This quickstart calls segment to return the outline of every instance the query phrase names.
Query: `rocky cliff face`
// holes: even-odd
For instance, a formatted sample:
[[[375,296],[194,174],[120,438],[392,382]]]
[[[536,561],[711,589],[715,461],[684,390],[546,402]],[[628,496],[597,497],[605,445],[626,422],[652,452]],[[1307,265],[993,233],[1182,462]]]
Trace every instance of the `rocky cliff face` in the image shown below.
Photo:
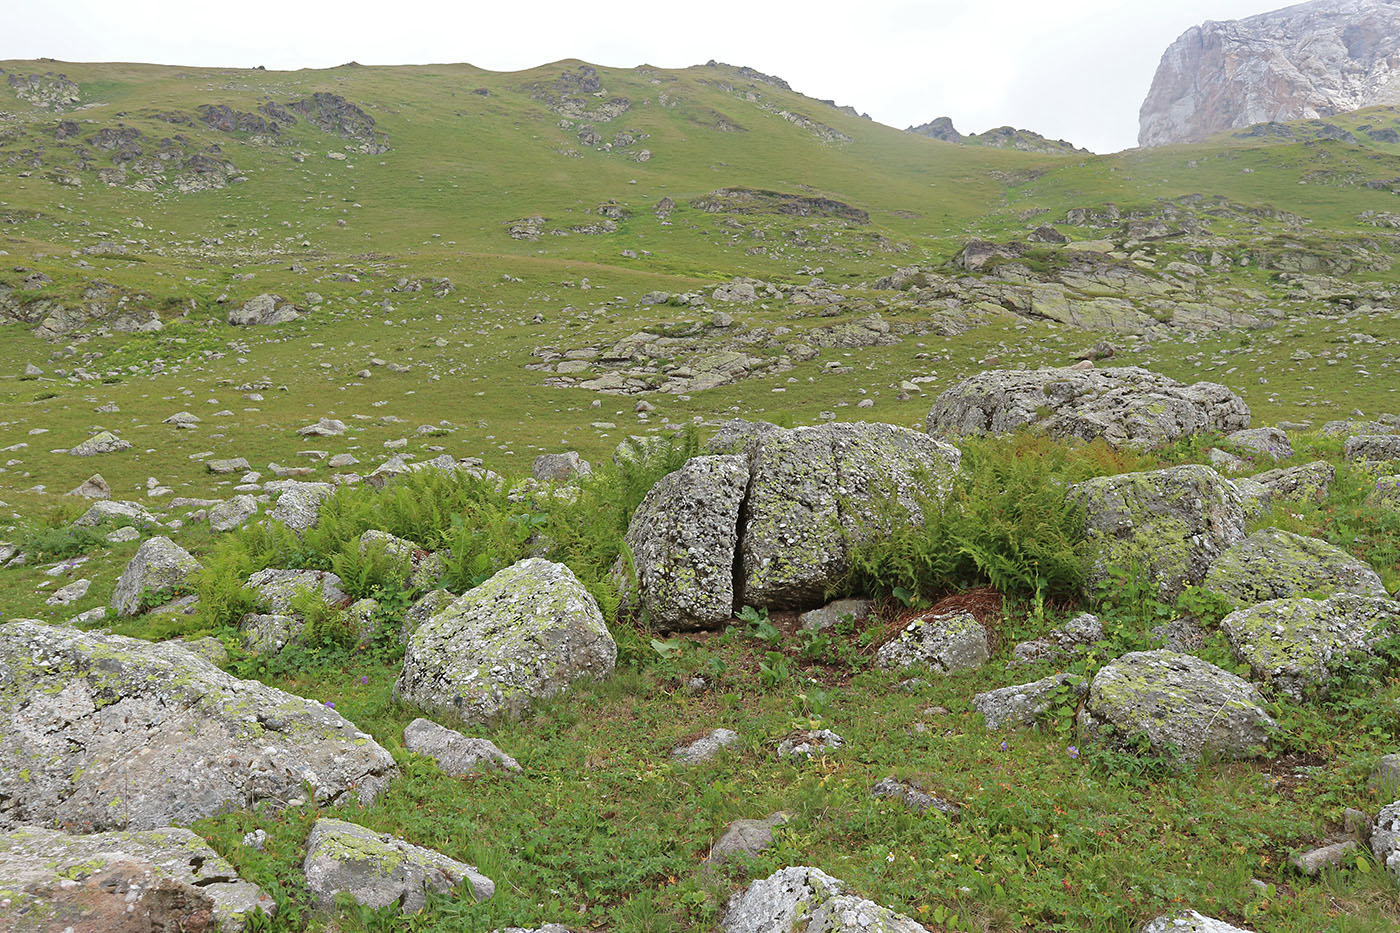
[[[1237,21],[1207,22],[1184,33],[1166,50],[1140,113],[1139,145],[1152,146],[1201,140],[1217,132],[1269,121],[1312,119],[1370,106],[1400,102],[1400,0],[1317,0]]]

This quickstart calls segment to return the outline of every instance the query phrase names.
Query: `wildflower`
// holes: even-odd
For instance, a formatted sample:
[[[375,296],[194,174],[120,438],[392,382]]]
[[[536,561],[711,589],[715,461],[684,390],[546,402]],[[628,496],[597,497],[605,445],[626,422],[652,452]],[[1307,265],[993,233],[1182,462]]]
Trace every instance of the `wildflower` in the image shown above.
[[[1078,748],[1072,745],[1067,748],[1068,757],[1072,759],[1077,759],[1080,753]]]
[[[1008,751],[1008,744],[1005,740],[1000,743],[1000,750],[1004,751]]]
[[[369,682],[369,677],[366,675],[362,675],[359,682],[363,685],[367,685]]]
[[[886,859],[887,863],[893,863],[895,860],[895,856],[892,851],[887,854]]]
[[[333,709],[336,707],[334,701],[325,701],[324,705],[328,708]]]

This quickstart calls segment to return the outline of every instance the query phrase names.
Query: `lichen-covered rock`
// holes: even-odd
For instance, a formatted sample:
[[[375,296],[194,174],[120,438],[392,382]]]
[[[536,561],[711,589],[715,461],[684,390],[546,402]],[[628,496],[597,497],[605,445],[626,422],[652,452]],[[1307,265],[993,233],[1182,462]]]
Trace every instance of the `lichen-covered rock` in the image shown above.
[[[102,431],[85,440],[69,450],[70,455],[85,457],[117,452],[131,448],[131,443],[107,431]]]
[[[969,612],[952,612],[928,615],[910,622],[897,636],[881,647],[877,653],[877,663],[884,668],[906,668],[921,664],[935,672],[945,673],[978,668],[988,660],[990,653],[986,630]]]
[[[996,731],[1006,726],[1028,727],[1036,724],[1052,712],[1057,702],[1071,701],[1075,706],[1088,690],[1088,681],[1083,677],[1072,674],[1060,673],[1029,683],[1001,688],[976,695],[972,702],[974,709],[983,714],[988,731]]]
[[[1081,653],[1085,648],[1105,638],[1102,625],[1098,617],[1090,613],[1081,613],[1061,627],[1040,638],[1014,645],[1012,652],[1013,657],[1008,666],[1028,664],[1044,660],[1052,660]]]
[[[443,772],[455,776],[496,769],[513,772],[522,770],[517,761],[503,752],[487,739],[466,736],[423,718],[417,718],[404,728],[403,737],[405,750],[432,758]]]
[[[74,520],[73,525],[77,527],[91,527],[106,522],[127,522],[138,525],[158,525],[156,518],[145,507],[138,503],[116,500],[96,501],[82,516]]]
[[[1294,467],[1268,471],[1250,477],[1268,489],[1274,499],[1325,501],[1330,493],[1330,488],[1336,477],[1336,467],[1325,461],[1316,461]]]
[[[1272,600],[1231,613],[1222,620],[1221,626],[1236,659],[1248,664],[1256,678],[1270,683],[1289,696],[1300,698],[1310,689],[1323,686],[1337,666],[1349,658],[1373,655],[1377,643],[1400,630],[1400,603],[1386,598],[1342,593],[1322,601],[1303,597]]]
[[[246,587],[256,592],[259,605],[274,613],[284,614],[291,611],[293,602],[300,594],[307,593],[318,597],[334,608],[349,602],[349,597],[341,587],[341,580],[336,574],[325,571],[267,568],[251,575],[245,583]]]
[[[241,527],[258,512],[258,502],[252,495],[239,495],[211,508],[208,514],[210,529],[215,532],[224,532],[234,530]]]
[[[571,681],[584,677],[603,679],[615,666],[617,649],[594,599],[566,566],[533,557],[506,568],[428,620],[410,636],[401,673],[393,691],[403,701],[471,725],[500,717],[519,718],[535,700],[550,698],[566,690]]]
[[[1234,485],[1211,469],[1200,465],[1187,465],[1162,470],[1095,478],[1070,487],[1070,497],[1085,507],[1087,536],[1097,553],[1087,581],[1090,592],[1110,579],[1112,569],[1141,573],[1156,582],[1161,599],[1173,601],[1186,585],[1199,584],[1219,555],[1245,538],[1245,519],[1240,497]]]
[[[591,474],[591,465],[575,451],[554,454],[542,454],[535,459],[532,466],[532,474],[535,479],[542,482],[567,482],[583,475]]]
[[[190,830],[170,827],[141,831],[117,831],[76,836],[34,826],[23,826],[0,835],[0,928],[16,933],[44,933],[61,930],[111,931],[120,930],[216,930],[233,933],[246,929],[250,917],[260,910],[269,916],[275,913],[275,902],[252,883],[241,880],[232,866]]]
[[[281,807],[302,799],[307,786],[318,802],[342,802],[356,792],[362,804],[371,802],[396,771],[390,754],[327,706],[251,681],[238,680],[177,643],[160,643],[20,621],[0,626],[0,828],[29,823],[75,830],[146,829],[189,824],[198,819],[263,802]]]
[[[1294,455],[1293,447],[1286,433],[1277,427],[1261,427],[1236,431],[1227,435],[1225,442],[1237,452],[1245,456],[1258,455],[1276,462],[1289,459]]]
[[[724,748],[736,744],[739,740],[738,734],[730,729],[717,728],[689,742],[672,749],[671,756],[672,760],[681,764],[696,764],[708,761],[721,752]]]
[[[922,522],[924,507],[937,507],[950,490],[962,456],[956,448],[914,431],[879,423],[835,423],[766,433],[751,441],[749,494],[742,510],[740,548],[744,603],[752,606],[803,609],[821,605],[828,589],[842,578],[848,568],[848,542],[888,532],[893,521]]]
[[[1270,488],[1251,477],[1240,477],[1232,480],[1240,496],[1241,505],[1248,523],[1262,518],[1266,514],[1273,504],[1273,493]]]
[[[167,537],[159,536],[144,541],[123,571],[117,583],[110,607],[120,615],[132,616],[141,614],[147,607],[144,602],[148,596],[163,591],[168,591],[185,584],[193,573],[201,569],[201,564],[183,548]]]
[[[269,516],[274,520],[281,522],[288,528],[299,532],[315,526],[319,520],[321,504],[334,493],[334,486],[328,483],[317,483],[288,481],[282,488],[274,509]]]
[[[1400,800],[1381,808],[1371,830],[1370,843],[1373,853],[1379,862],[1400,881]]]
[[[705,455],[747,455],[751,444],[767,435],[783,431],[779,426],[768,422],[733,419],[721,424],[718,431],[708,441],[702,451]]]
[[[625,539],[632,556],[631,568],[620,559],[614,575],[627,612],[641,612],[656,629],[663,632],[721,627],[735,615],[734,566],[738,541],[739,513],[749,479],[748,461],[742,456],[704,456],[691,459],[656,483],[634,513]]]
[[[403,565],[403,576],[400,582],[403,588],[411,592],[422,591],[434,585],[446,572],[446,563],[440,555],[424,548],[414,542],[377,530],[364,531],[359,540],[359,550],[362,555],[379,553]]]
[[[1346,440],[1343,451],[1345,458],[1351,461],[1369,464],[1389,463],[1400,461],[1400,435],[1385,434],[1383,435],[1359,435],[1350,437]]]
[[[721,925],[722,933],[928,933],[927,928],[908,917],[847,892],[843,883],[816,868],[797,866],[782,869],[766,878],[754,882],[744,891],[731,898]]]
[[[836,600],[822,607],[802,613],[799,617],[799,622],[803,629],[810,631],[820,631],[832,628],[843,622],[860,622],[868,618],[874,607],[872,600],[854,598]]]
[[[798,730],[781,739],[776,748],[779,757],[812,759],[819,752],[839,748],[844,744],[844,739],[832,730],[824,729]]]
[[[1371,508],[1400,511],[1400,475],[1377,477],[1373,488],[1365,500],[1365,504]]]
[[[1350,593],[1383,597],[1388,594],[1379,576],[1369,565],[1325,541],[1298,535],[1275,528],[1266,528],[1255,532],[1223,553],[1212,565],[1205,578],[1204,585],[1231,598],[1238,606],[1247,606],[1266,601],[1319,593],[1323,595]]]
[[[1087,701],[1078,716],[1082,732],[1120,744],[1143,734],[1157,753],[1172,752],[1184,760],[1197,760],[1206,748],[1225,758],[1248,757],[1265,745],[1274,722],[1262,708],[1262,699],[1255,687],[1237,676],[1196,657],[1166,650],[1129,653],[1101,668],[1090,685]]]
[[[448,590],[439,588],[429,591],[412,604],[406,612],[400,634],[400,643],[405,645],[414,631],[434,615],[446,608],[458,597]]]
[[[227,322],[234,326],[261,326],[281,324],[298,320],[301,316],[293,305],[283,302],[279,296],[265,293],[257,296],[230,310],[227,316]]]
[[[1205,382],[1187,385],[1138,367],[1082,370],[1046,369],[1029,371],[991,370],[972,376],[940,394],[926,419],[928,433],[954,437],[966,435],[1003,435],[1028,427],[1060,439],[1104,440],[1113,447],[1158,447],[1188,436],[1211,431],[1226,433],[1248,428],[1251,413],[1242,399],[1223,386]]]
[[[476,901],[484,900],[494,895],[494,883],[470,865],[452,859],[436,851],[342,820],[323,818],[317,820],[309,835],[303,869],[309,889],[323,905],[331,905],[338,894],[348,894],[356,903],[373,908],[398,905],[404,915],[423,909],[428,891],[447,892],[464,883],[469,884]]]
[[[910,810],[921,813],[933,809],[951,816],[961,813],[962,808],[956,804],[930,794],[911,783],[900,781],[893,777],[887,777],[877,782],[872,788],[871,797],[893,799],[898,801]]]
[[[1210,918],[1193,911],[1160,916],[1150,921],[1141,928],[1140,933],[1251,933],[1251,931],[1234,926],[1218,919]]]

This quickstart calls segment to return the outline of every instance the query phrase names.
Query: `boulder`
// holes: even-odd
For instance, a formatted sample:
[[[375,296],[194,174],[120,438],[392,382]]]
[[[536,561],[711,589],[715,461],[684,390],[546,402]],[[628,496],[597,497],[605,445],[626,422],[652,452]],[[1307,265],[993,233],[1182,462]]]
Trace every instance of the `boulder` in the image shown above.
[[[799,617],[799,622],[802,628],[811,631],[820,631],[832,628],[844,621],[857,622],[864,621],[871,613],[875,605],[871,600],[852,598],[836,600],[820,608],[803,613]]]
[[[1207,382],[1186,385],[1138,367],[1082,370],[1048,369],[1028,371],[992,370],[970,377],[939,395],[925,422],[928,433],[946,436],[1009,434],[1026,427],[1060,439],[1103,440],[1113,447],[1159,447],[1185,437],[1212,431],[1226,433],[1248,428],[1251,413],[1242,399],[1225,387]]]
[[[251,468],[246,458],[241,458],[207,460],[205,465],[208,472],[218,475],[237,473],[247,473]]]
[[[1210,567],[1222,553],[1245,538],[1245,517],[1237,487],[1206,466],[1190,465],[1154,471],[1095,478],[1070,487],[1070,497],[1085,507],[1087,538],[1098,551],[1086,582],[1090,592],[1112,578],[1111,569],[1142,573],[1157,583],[1160,599],[1170,602],[1188,585],[1201,583]]]
[[[1252,458],[1262,457],[1276,462],[1289,459],[1294,455],[1293,447],[1286,433],[1277,427],[1259,427],[1232,432],[1225,437],[1226,443],[1241,455]]]
[[[258,683],[236,679],[177,643],[154,643],[113,635],[18,621],[0,625],[0,828],[26,823],[88,831],[178,826],[254,804],[297,805],[308,791],[321,803],[344,803],[355,793],[363,805],[372,802],[396,771],[390,754],[329,707]]]
[[[287,323],[299,319],[300,315],[293,305],[283,302],[279,296],[265,293],[257,296],[230,310],[227,316],[228,324],[235,326],[257,326]]]
[[[72,524],[78,527],[89,527],[98,525],[104,522],[127,522],[139,525],[154,525],[158,523],[155,517],[145,507],[138,503],[118,500],[99,500]]]
[[[1211,566],[1203,585],[1231,598],[1240,607],[1267,601],[1319,593],[1325,595],[1348,593],[1384,597],[1388,594],[1379,576],[1369,565],[1325,541],[1298,535],[1275,528],[1266,528],[1255,532],[1223,553]]]
[[[934,672],[944,673],[978,668],[989,659],[990,650],[986,631],[970,612],[949,612],[929,615],[912,621],[897,635],[877,651],[877,663],[884,668],[907,668],[922,664]]]
[[[446,608],[457,599],[456,595],[445,589],[439,589],[429,591],[412,604],[406,612],[400,636],[400,643],[405,645],[414,631],[434,615]]]
[[[1301,873],[1310,877],[1315,877],[1321,874],[1325,869],[1338,867],[1354,854],[1358,847],[1356,840],[1345,840],[1293,854],[1289,859],[1290,864]]]
[[[340,578],[333,573],[323,571],[268,568],[251,575],[245,583],[246,587],[257,592],[259,605],[275,613],[286,613],[291,611],[293,599],[304,591],[320,597],[333,608],[349,602],[349,596],[342,591]]]
[[[334,491],[334,486],[328,483],[320,483],[289,481],[284,484],[270,517],[295,531],[300,532],[317,524],[322,504]]]
[[[891,425],[871,423],[834,423],[770,432],[751,441],[748,495],[741,512],[740,558],[743,583],[742,603],[757,607],[805,609],[823,605],[827,593],[848,571],[848,542],[889,532],[892,522],[922,522],[924,507],[937,507],[950,491],[962,457],[957,449],[925,435]]]
[[[452,859],[436,851],[411,844],[401,839],[338,819],[322,818],[316,821],[307,840],[307,853],[302,866],[308,887],[322,905],[330,906],[337,895],[346,894],[357,903],[372,908],[398,905],[402,914],[412,914],[424,908],[427,892],[445,893],[464,883],[469,884],[476,901],[484,900],[494,895],[494,882],[477,872],[475,867]]]
[[[1079,675],[1060,673],[1034,682],[997,689],[976,695],[972,702],[973,708],[983,714],[988,731],[996,731],[1006,726],[1017,727],[1030,727],[1041,721],[1054,710],[1056,704],[1071,700],[1074,707],[1088,691],[1088,681]]]
[[[364,532],[359,539],[359,550],[362,555],[378,550],[389,558],[402,564],[404,574],[399,584],[410,593],[429,589],[446,573],[446,563],[441,556],[422,547],[416,543],[378,530],[371,529]]]
[[[209,528],[215,532],[224,532],[234,530],[241,527],[257,514],[259,507],[257,500],[253,496],[244,494],[234,497],[211,508],[208,513]]]
[[[1290,468],[1274,470],[1254,475],[1252,479],[1267,488],[1274,499],[1325,501],[1330,493],[1330,488],[1336,477],[1336,467],[1325,461],[1317,461]]]
[[[1169,752],[1186,761],[1198,759],[1206,749],[1224,758],[1250,757],[1267,742],[1269,731],[1275,724],[1262,707],[1262,699],[1255,687],[1233,674],[1193,656],[1165,650],[1129,653],[1099,669],[1090,686],[1087,701],[1079,714],[1080,730],[1087,736],[1098,736],[1120,745],[1143,735],[1158,754]]]
[[[240,879],[232,865],[189,829],[167,827],[141,831],[115,831],[83,835],[71,835],[35,826],[22,826],[0,836],[0,927],[13,933],[39,933],[43,931],[179,931],[218,930],[224,933],[239,933],[247,928],[250,918],[259,911],[273,916],[276,902],[255,885]]]
[[[487,739],[468,737],[423,718],[414,719],[403,731],[404,749],[433,759],[444,773],[455,776],[496,769],[513,772],[522,770],[517,761],[503,752]]]
[[[1400,801],[1396,801],[1382,808],[1371,829],[1370,840],[1371,849],[1376,858],[1396,879],[1400,881]]]
[[[1365,505],[1370,508],[1400,511],[1400,475],[1391,475],[1378,477],[1371,492],[1366,496]]]
[[[724,455],[747,454],[751,444],[765,436],[783,431],[779,426],[768,422],[733,419],[723,423],[702,449],[703,455]]]
[[[105,500],[111,497],[111,488],[105,479],[99,474],[94,474],[77,487],[67,494],[95,500]]]
[[[615,666],[617,649],[595,600],[566,566],[533,557],[506,568],[429,619],[409,637],[402,671],[394,686],[395,697],[424,709],[471,724],[503,717],[518,718],[537,700],[561,694],[576,678],[604,679]]]
[[[1297,700],[1310,690],[1322,687],[1344,660],[1373,656],[1377,644],[1400,630],[1400,603],[1386,598],[1342,593],[1324,600],[1301,597],[1273,600],[1236,611],[1220,621],[1235,658],[1249,665],[1255,677],[1271,684]]]
[[[1400,435],[1388,434],[1384,435],[1359,435],[1348,438],[1344,445],[1344,457],[1348,460],[1365,464],[1386,463],[1400,461]]]
[[[1242,477],[1232,480],[1241,498],[1241,505],[1248,523],[1263,518],[1272,506],[1273,502],[1273,494],[1270,488],[1250,477]]]
[[[1101,622],[1094,614],[1082,613],[1061,627],[1040,638],[1017,644],[1013,647],[1013,658],[1008,666],[1028,664],[1044,660],[1052,660],[1081,653],[1086,647],[1104,639],[1104,634]]]
[[[340,420],[322,417],[315,423],[297,429],[297,435],[305,437],[332,437],[344,435],[348,427]]]
[[[106,431],[102,431],[77,445],[69,450],[70,455],[86,457],[117,452],[131,448],[131,443],[118,437],[113,433]]]
[[[816,868],[797,866],[782,869],[763,879],[756,881],[729,901],[721,926],[722,933],[874,933],[928,933],[928,929],[908,917],[847,892],[843,883]]]
[[[580,457],[574,450],[562,453],[540,455],[533,461],[532,474],[535,479],[542,482],[567,482],[579,476],[591,474],[591,465]]]
[[[1204,916],[1194,911],[1160,916],[1150,921],[1141,928],[1140,933],[1251,933],[1251,931],[1236,927],[1223,921]]]
[[[754,856],[770,847],[773,841],[773,830],[791,820],[789,813],[779,811],[763,819],[741,819],[733,821],[717,841],[711,846],[708,862],[717,865],[741,856]]]
[[[733,618],[735,607],[735,560],[739,531],[739,516],[749,477],[747,460],[740,456],[700,456],[655,483],[633,515],[625,539],[633,560],[630,567],[620,558],[614,574],[627,613],[642,613],[653,627],[663,632],[721,627]]]
[[[961,814],[961,807],[954,803],[929,794],[913,784],[899,781],[893,777],[887,777],[876,783],[871,790],[871,797],[893,799],[898,801],[910,810],[920,813],[933,809],[949,815]]]
[[[110,605],[119,615],[133,616],[141,614],[147,607],[144,602],[148,595],[171,590],[186,584],[192,574],[202,569],[202,565],[185,550],[167,537],[159,536],[148,539],[142,544],[124,569],[117,583]]]

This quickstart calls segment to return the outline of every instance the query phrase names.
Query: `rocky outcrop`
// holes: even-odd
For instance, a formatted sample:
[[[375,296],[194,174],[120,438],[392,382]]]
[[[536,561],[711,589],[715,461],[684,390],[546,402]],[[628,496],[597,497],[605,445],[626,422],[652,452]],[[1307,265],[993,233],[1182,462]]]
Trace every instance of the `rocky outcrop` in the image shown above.
[[[782,869],[766,878],[753,882],[748,888],[731,899],[721,924],[722,933],[867,933],[928,933],[927,928],[908,917],[847,892],[843,883],[816,868],[797,866]]]
[[[232,326],[256,326],[273,325],[291,322],[299,319],[301,315],[292,304],[283,302],[279,296],[264,293],[251,299],[228,312],[227,321]]]
[[[327,706],[251,681],[238,680],[177,643],[161,644],[21,620],[0,626],[0,828],[25,823],[84,830],[149,829],[179,825],[260,802],[282,807],[305,798],[308,789],[319,802],[342,802],[357,792],[361,803],[371,803],[395,771],[392,757],[368,736]]]
[[[1313,119],[1371,106],[1400,103],[1400,10],[1398,0],[1317,0],[1240,20],[1205,23],[1187,30],[1165,51],[1140,114],[1139,145],[1148,146],[1199,141],[1219,132],[1268,122]]]
[[[394,686],[394,695],[403,701],[471,725],[501,717],[518,718],[536,701],[563,693],[571,681],[585,677],[601,679],[612,671],[618,651],[595,600],[566,566],[533,557],[506,568],[429,619],[409,637],[401,673]]]
[[[1223,553],[1210,568],[1204,582],[1206,587],[1229,596],[1237,605],[1246,606],[1271,600],[1320,593],[1327,595],[1345,593],[1385,597],[1387,592],[1379,576],[1369,565],[1325,541],[1298,535],[1275,528],[1266,528],[1255,532]]]
[[[1089,150],[1081,149],[1064,139],[1053,140],[1033,131],[1007,126],[1000,126],[979,134],[962,134],[957,131],[949,117],[943,116],[924,124],[907,128],[907,132],[947,142],[1031,152],[1063,154],[1086,154]]]
[[[110,607],[120,615],[138,615],[147,608],[147,600],[185,585],[192,574],[201,569],[200,563],[184,549],[167,537],[157,536],[144,542],[123,571],[117,583]]]
[[[317,820],[307,840],[307,852],[303,865],[308,887],[320,903],[330,906],[338,894],[347,894],[358,904],[373,908],[397,905],[403,914],[412,914],[425,907],[427,892],[447,892],[461,884],[469,884],[477,901],[484,900],[494,895],[494,883],[477,871],[475,867],[452,859],[436,851],[342,820],[323,818]]]
[[[1142,735],[1156,753],[1172,753],[1185,760],[1197,760],[1207,748],[1226,759],[1251,756],[1267,742],[1269,731],[1275,724],[1262,707],[1263,701],[1255,687],[1233,674],[1196,657],[1166,650],[1129,653],[1101,668],[1091,683],[1087,700],[1079,715],[1079,725],[1086,736],[1098,736],[1117,744],[1129,744]]]
[[[1093,440],[1100,437],[1113,447],[1158,447],[1204,431],[1232,432],[1248,427],[1251,412],[1241,398],[1222,385],[1202,382],[1189,386],[1136,366],[1098,370],[1047,369],[1022,371],[988,370],[965,380],[940,394],[925,421],[926,431],[940,436],[1003,435],[1026,427],[1062,439]]]
[[[276,903],[255,885],[240,879],[232,865],[190,830],[170,827],[143,831],[117,831],[80,836],[27,825],[0,836],[0,927],[13,933],[37,933],[54,930],[81,931],[177,931],[218,930],[222,933],[240,933],[257,911],[272,916]]]
[[[1255,678],[1271,684],[1286,695],[1300,700],[1308,691],[1321,688],[1342,663],[1364,657],[1374,657],[1378,643],[1400,631],[1400,603],[1383,597],[1343,594],[1322,601],[1304,597],[1269,601],[1231,613],[1220,622],[1236,660],[1248,664]]]
[[[1097,553],[1086,582],[1090,591],[1111,580],[1114,570],[1143,574],[1157,583],[1160,598],[1170,602],[1188,585],[1201,584],[1211,566],[1226,550],[1245,539],[1245,516],[1239,492],[1234,485],[1206,466],[1189,465],[1154,471],[1095,478],[1070,487],[1069,498],[1082,504],[1086,513],[1086,537]]]

